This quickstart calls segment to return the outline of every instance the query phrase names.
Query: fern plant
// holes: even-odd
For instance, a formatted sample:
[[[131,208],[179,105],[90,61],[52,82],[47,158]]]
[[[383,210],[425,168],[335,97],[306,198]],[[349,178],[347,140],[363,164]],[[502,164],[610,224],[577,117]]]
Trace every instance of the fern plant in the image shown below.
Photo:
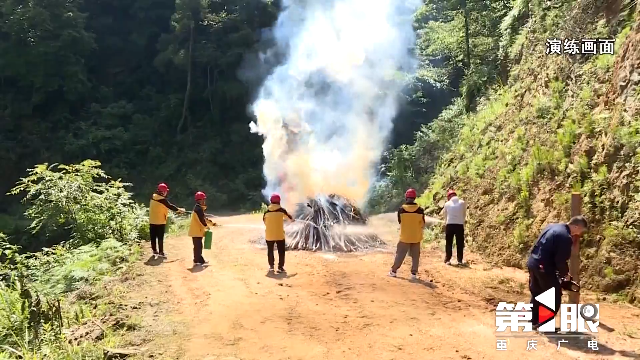
[[[145,211],[131,199],[131,194],[124,189],[130,184],[111,179],[99,168],[100,162],[86,159],[83,163],[71,165],[49,164],[41,164],[30,170],[28,176],[20,180],[9,193],[15,195],[25,193],[24,202],[30,205],[25,214],[32,221],[30,228],[32,232],[44,231],[48,234],[68,231],[72,241],[78,245],[101,241],[111,238],[124,242],[134,241],[139,238],[141,227],[145,222],[144,216]]]

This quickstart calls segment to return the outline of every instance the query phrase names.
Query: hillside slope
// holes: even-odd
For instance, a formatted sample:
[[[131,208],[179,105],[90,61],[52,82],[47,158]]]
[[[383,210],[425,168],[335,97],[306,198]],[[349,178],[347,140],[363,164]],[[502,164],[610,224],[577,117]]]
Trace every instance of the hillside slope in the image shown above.
[[[640,61],[640,28],[635,21],[638,17],[635,2],[581,1],[526,5],[529,16],[510,49],[510,61],[512,65],[507,85],[497,87],[475,112],[465,117],[461,125],[461,131],[446,155],[441,159],[429,186],[419,201],[433,212],[438,211],[448,186],[454,187],[470,204],[470,247],[500,265],[523,266],[527,253],[542,227],[549,223],[566,220],[569,215],[570,192],[579,189],[584,199],[583,211],[592,225],[590,234],[582,241],[582,281],[584,287],[620,295],[630,302],[640,302],[638,273],[640,262],[640,182],[637,178],[640,170],[640,120],[638,113],[640,98],[638,65]],[[614,55],[545,55],[547,38],[572,39],[616,38]]]

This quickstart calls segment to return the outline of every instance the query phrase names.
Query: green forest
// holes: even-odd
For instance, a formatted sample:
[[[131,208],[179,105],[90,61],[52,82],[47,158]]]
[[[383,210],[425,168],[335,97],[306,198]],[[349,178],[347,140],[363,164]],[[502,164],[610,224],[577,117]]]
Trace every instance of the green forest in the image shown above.
[[[204,191],[213,200],[209,209],[239,212],[253,210],[263,202],[262,139],[249,132],[249,106],[257,89],[274,65],[258,62],[258,54],[273,45],[270,29],[277,17],[279,4],[271,1],[155,1],[144,3],[125,1],[88,2],[74,1],[21,3],[4,1],[0,14],[2,18],[0,114],[0,157],[5,169],[0,176],[0,191],[5,195],[35,164],[76,163],[88,159],[100,161],[104,170],[112,177],[133,184],[131,190],[136,200],[145,202],[160,181],[169,184],[172,200],[178,204],[190,204],[194,191]],[[403,95],[407,101],[396,123],[391,145],[411,142],[415,130],[435,117],[457,93],[463,66],[458,51],[461,43],[449,51],[450,43],[421,49],[426,70],[431,69],[430,60],[436,59],[444,72],[438,79],[416,77]],[[0,231],[20,235],[26,223],[15,224],[13,217],[24,213],[19,196],[6,196],[0,205]],[[497,31],[498,21],[488,24],[478,24],[478,38]],[[422,28],[435,11],[425,9],[417,26]],[[455,26],[455,19],[449,14],[443,16],[443,26]],[[490,8],[478,8],[484,14],[492,13]],[[482,52],[498,51],[495,45]]]
[[[277,19],[278,3],[269,1],[159,1],[127,1],[35,1],[26,5],[19,1],[3,1],[0,58],[1,160],[5,169],[0,178],[0,191],[5,194],[29,167],[42,163],[77,163],[86,159],[99,160],[110,175],[131,182],[137,199],[146,199],[159,182],[167,182],[172,190],[172,198],[178,202],[190,201],[193,191],[202,190],[214,198],[216,209],[251,210],[264,201],[259,191],[263,188],[261,138],[250,133],[248,107],[256,90],[269,71],[269,65],[259,63],[257,54],[270,46],[269,29]],[[413,132],[437,113],[456,92],[441,90],[418,77],[418,90],[410,93],[411,101],[398,124],[394,141],[411,142]],[[11,212],[16,199],[3,199],[0,211]],[[496,22],[479,28],[479,36],[497,31]],[[424,57],[436,57],[437,49],[424,49]],[[451,68],[459,68],[461,63],[452,53]],[[433,100],[424,94],[426,90],[435,93]],[[478,9],[488,14],[491,9]]]
[[[166,182],[171,189],[170,200],[179,206],[189,207],[195,190],[208,193],[211,211],[247,212],[259,209],[264,200],[262,137],[250,133],[248,125],[253,119],[248,109],[262,81],[276,65],[259,62],[259,54],[274,45],[271,30],[282,4],[271,0],[31,0],[2,0],[0,4],[0,165],[0,197],[0,345],[0,355],[26,359],[72,359],[101,358],[102,351],[89,344],[77,348],[64,341],[63,329],[86,319],[86,301],[66,302],[65,295],[124,269],[140,255],[135,243],[147,238],[145,205],[158,182]],[[528,251],[543,225],[568,219],[570,192],[579,190],[584,200],[583,211],[592,226],[582,245],[582,287],[613,295],[619,301],[640,304],[640,94],[640,30],[637,25],[636,1],[570,0],[539,1],[426,0],[414,17],[419,67],[400,95],[404,98],[366,210],[371,214],[395,211],[408,187],[415,187],[421,195],[419,202],[431,215],[438,216],[447,188],[454,188],[469,204],[469,242],[471,249],[497,265],[522,267]],[[550,39],[615,39],[615,54],[546,55],[546,41]],[[425,230],[425,243],[442,236],[439,229]]]

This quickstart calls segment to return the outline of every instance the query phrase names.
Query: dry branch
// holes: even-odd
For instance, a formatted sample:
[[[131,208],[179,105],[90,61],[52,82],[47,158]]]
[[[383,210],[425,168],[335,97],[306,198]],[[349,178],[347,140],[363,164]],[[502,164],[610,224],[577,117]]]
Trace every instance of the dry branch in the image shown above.
[[[286,230],[288,242],[287,248],[293,250],[327,251],[334,252],[352,252],[361,251],[382,246],[384,242],[375,234],[358,232],[354,233],[343,231],[345,227],[352,225],[364,225],[368,222],[366,216],[353,204],[347,199],[338,195],[332,194],[311,199],[305,204],[299,204],[295,212],[296,223],[287,226]]]

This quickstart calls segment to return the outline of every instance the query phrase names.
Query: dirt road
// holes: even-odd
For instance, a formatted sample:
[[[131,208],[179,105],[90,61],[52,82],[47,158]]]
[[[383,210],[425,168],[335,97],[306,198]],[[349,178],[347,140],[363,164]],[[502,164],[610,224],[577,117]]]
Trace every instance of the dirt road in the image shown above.
[[[512,269],[490,269],[469,254],[470,268],[449,267],[442,263],[442,251],[434,246],[423,251],[418,283],[408,281],[410,261],[409,256],[395,279],[387,276],[397,233],[397,224],[392,216],[373,217],[370,224],[391,246],[387,252],[380,251],[364,255],[333,255],[304,252],[287,252],[286,267],[289,275],[267,275],[266,250],[252,243],[262,232],[260,214],[216,219],[223,225],[213,229],[214,248],[203,253],[211,265],[203,269],[192,269],[192,247],[190,237],[169,238],[164,245],[169,258],[163,263],[147,262],[145,275],[149,286],[139,292],[168,305],[161,317],[173,323],[163,336],[156,336],[149,346],[159,351],[153,358],[182,359],[365,359],[510,359],[590,359],[639,358],[640,342],[637,338],[640,325],[640,311],[629,306],[601,304],[599,351],[589,350],[585,339],[567,337],[557,351],[557,340],[535,335],[524,338],[496,338],[494,308],[498,301],[528,301],[525,273]],[[497,339],[507,339],[507,351],[497,351]],[[527,350],[528,340],[537,340],[536,349]],[[147,326],[162,326],[162,321],[147,321]]]

